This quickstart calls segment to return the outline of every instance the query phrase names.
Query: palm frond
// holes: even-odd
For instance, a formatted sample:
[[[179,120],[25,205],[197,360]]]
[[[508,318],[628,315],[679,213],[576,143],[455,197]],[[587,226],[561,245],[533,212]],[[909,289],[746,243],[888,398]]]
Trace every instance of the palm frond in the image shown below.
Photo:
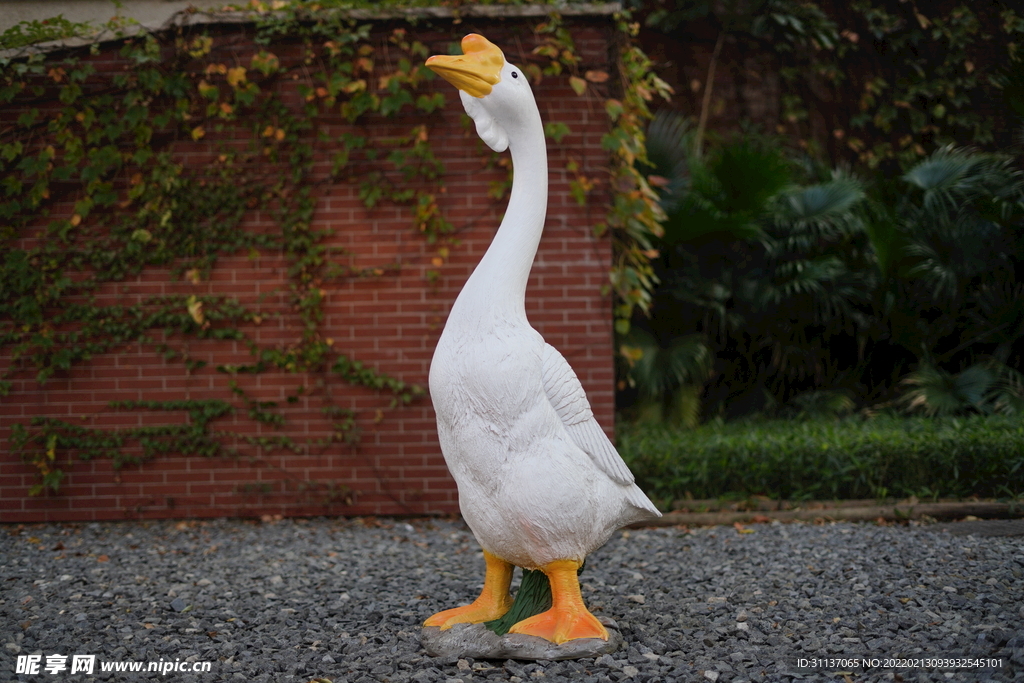
[[[931,217],[956,214],[977,199],[992,198],[1002,203],[1019,201],[1022,187],[1021,173],[1013,169],[1012,160],[1005,156],[983,153],[950,145],[940,149],[908,171],[903,177],[906,182],[923,191],[923,208]]]
[[[693,429],[700,425],[702,406],[701,396],[702,386],[694,384],[686,384],[679,387],[674,393],[673,397],[664,410],[663,415],[668,421]]]
[[[718,197],[720,209],[755,214],[763,212],[769,200],[789,186],[792,181],[792,171],[791,164],[779,149],[755,144],[746,139],[723,146],[716,154],[711,163],[723,193]]]
[[[913,278],[921,278],[933,288],[933,301],[963,299],[965,285],[976,278],[990,273],[1002,263],[1006,266],[1005,255],[1001,247],[1008,244],[1000,226],[974,212],[962,211],[955,216],[929,222],[928,215],[918,216],[925,221],[916,225],[902,251],[910,265],[907,275]]]
[[[649,180],[657,189],[661,205],[666,214],[670,214],[677,210],[689,188],[689,165],[688,160],[693,144],[693,133],[689,119],[675,112],[668,110],[662,110],[657,113],[648,127],[646,138],[647,157],[650,167]]]
[[[653,400],[665,400],[679,387],[686,384],[702,384],[709,375],[714,359],[703,335],[696,334],[680,337],[663,346],[654,335],[634,326],[622,346],[630,351],[635,350],[629,372],[641,397]]]
[[[932,300],[954,299],[959,291],[959,277],[954,266],[941,257],[934,245],[922,242],[915,242],[905,246],[904,253],[918,262],[908,271],[908,275],[922,279],[928,284],[933,293]]]
[[[864,185],[854,178],[845,177],[835,179],[829,182],[806,186],[787,193],[786,198],[791,212],[790,218],[797,221],[812,222],[832,222],[846,219],[853,207],[865,197]]]
[[[967,331],[968,340],[961,345],[965,348],[976,342],[988,344],[996,344],[997,348],[993,355],[998,362],[1006,362],[1012,346],[1024,337],[1024,283],[999,281],[991,283],[983,283],[973,293],[971,299],[972,305],[968,311],[968,316],[973,323]]]
[[[798,253],[818,250],[825,244],[847,239],[865,230],[857,207],[865,197],[863,185],[854,178],[838,178],[828,182],[792,189],[779,196],[775,207],[770,239],[766,244],[773,256],[785,251]]]
[[[691,190],[679,210],[671,214],[663,225],[664,231],[663,240],[669,247],[697,240],[708,235],[718,234],[730,238],[740,240],[756,240],[762,237],[763,233],[754,216],[743,212],[735,212],[723,211],[716,202],[705,195],[718,195],[719,186],[716,178],[702,175],[696,163],[691,168],[693,180]],[[698,184],[702,185],[703,192],[694,191]]]
[[[845,390],[814,390],[799,394],[790,401],[799,409],[801,415],[811,418],[832,417],[839,417],[850,414],[857,405]]]
[[[987,364],[981,363],[971,366],[956,375],[926,363],[905,377],[901,383],[906,388],[900,400],[908,412],[923,412],[929,415],[945,415],[959,413],[972,409],[982,412],[988,412],[986,398],[996,380],[996,375]]]
[[[746,318],[732,304],[733,292],[729,273],[722,273],[722,277],[714,279],[703,277],[694,269],[680,269],[666,283],[666,287],[675,299],[704,311],[704,331],[717,330],[717,338],[723,342],[729,334],[740,330],[746,325]]]
[[[991,388],[989,398],[994,412],[1012,415],[1024,415],[1024,374],[1006,365],[1002,365],[998,369],[997,379]]]
[[[778,264],[774,271],[774,277],[770,280],[748,280],[744,282],[746,294],[760,305],[776,305],[785,300],[796,296],[807,295],[820,295],[826,292],[828,284],[847,271],[846,265],[836,257],[824,257],[816,259],[794,259]]]
[[[664,241],[669,247],[699,239],[707,235],[716,234],[739,240],[761,239],[764,235],[760,224],[770,212],[770,206],[776,196],[790,186],[792,173],[791,164],[782,152],[765,144],[758,144],[749,140],[740,140],[722,146],[702,159],[690,159],[688,163],[689,186],[677,210],[670,213],[664,225]]]

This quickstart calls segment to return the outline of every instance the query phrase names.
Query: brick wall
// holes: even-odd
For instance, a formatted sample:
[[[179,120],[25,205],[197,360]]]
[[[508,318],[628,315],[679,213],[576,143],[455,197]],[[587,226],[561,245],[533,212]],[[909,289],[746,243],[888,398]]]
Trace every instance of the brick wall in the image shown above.
[[[348,384],[335,375],[271,372],[236,377],[251,399],[277,402],[288,423],[281,430],[249,419],[243,402],[229,390],[218,365],[254,362],[241,342],[171,338],[167,340],[207,365],[189,373],[150,344],[132,344],[93,358],[40,386],[30,372],[15,375],[13,391],[0,401],[0,518],[4,522],[137,518],[333,514],[428,514],[457,512],[457,493],[440,454],[429,397],[392,409],[390,395]],[[412,227],[410,208],[386,204],[367,210],[352,184],[330,183],[319,185],[314,225],[335,231],[329,242],[353,252],[344,264],[359,268],[401,263],[399,270],[372,279],[351,279],[327,286],[323,335],[333,339],[333,348],[386,374],[426,387],[430,359],[450,306],[489,243],[506,204],[487,197],[490,184],[505,177],[503,169],[485,169],[485,150],[461,122],[461,106],[449,85],[437,78],[435,87],[448,93],[448,108],[430,117],[430,137],[448,172],[440,206],[457,229],[459,244],[440,268],[431,262],[437,254]],[[594,86],[585,98],[574,94],[566,77],[547,77],[534,91],[545,122],[564,121],[573,131],[557,144],[549,141],[550,195],[547,223],[527,293],[527,311],[534,326],[569,360],[583,383],[599,421],[610,431],[613,420],[613,351],[610,298],[602,293],[612,258],[609,238],[593,238],[592,227],[604,217],[607,157],[599,143],[609,124],[603,110],[604,86]],[[27,491],[37,480],[35,468],[11,453],[11,427],[44,415],[91,427],[111,429],[145,425],[180,424],[188,417],[181,411],[112,410],[109,401],[163,401],[207,399],[232,401],[237,411],[212,423],[239,457],[208,458],[171,454],[116,470],[109,459],[82,461],[72,452],[60,452],[59,465],[68,473],[58,492],[32,497]],[[234,297],[262,312],[262,322],[242,327],[260,345],[285,348],[300,338],[299,318],[287,305],[286,263],[279,254],[239,255],[221,259],[207,280],[196,283],[172,277],[170,268],[154,268],[97,292],[100,303],[133,303],[155,294],[214,294]],[[504,48],[509,60],[522,63],[536,43],[528,23],[466,21],[454,31],[415,28],[433,53],[444,52],[455,34],[479,31]],[[321,412],[328,396],[339,406],[353,410],[362,435],[357,445],[304,446],[301,453],[260,448],[239,437],[289,435],[297,444],[326,438],[333,428]],[[585,69],[613,72],[610,18],[576,18],[569,23]],[[580,207],[568,192],[573,175],[564,168],[571,157],[583,173],[600,181],[587,207]],[[211,144],[178,143],[173,153],[189,165],[210,163]],[[248,229],[273,228],[268,218],[254,211],[245,218]],[[416,118],[411,112],[392,124],[406,132]],[[117,65],[110,50],[95,58]],[[327,159],[316,168],[321,179],[327,177]],[[335,135],[346,125],[341,118],[331,124]],[[10,354],[0,357],[0,369],[10,366]],[[361,134],[387,135],[379,128]],[[430,270],[441,275],[431,284]]]

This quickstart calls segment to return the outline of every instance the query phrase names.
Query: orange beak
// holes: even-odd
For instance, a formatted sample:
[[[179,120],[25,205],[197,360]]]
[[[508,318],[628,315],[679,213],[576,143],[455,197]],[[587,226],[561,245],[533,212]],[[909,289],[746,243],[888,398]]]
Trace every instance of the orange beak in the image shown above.
[[[426,62],[426,66],[440,75],[457,88],[474,97],[481,98],[489,94],[493,86],[500,81],[500,73],[505,63],[504,55],[499,48],[482,36],[475,34],[467,34],[460,43],[464,54],[455,56],[432,56]]]

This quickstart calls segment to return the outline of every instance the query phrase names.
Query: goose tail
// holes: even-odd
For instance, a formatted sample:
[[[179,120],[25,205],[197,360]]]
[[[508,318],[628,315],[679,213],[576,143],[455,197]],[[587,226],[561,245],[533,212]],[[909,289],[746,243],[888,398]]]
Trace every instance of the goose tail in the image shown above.
[[[639,487],[634,484],[626,487],[626,499],[630,506],[632,514],[630,523],[644,521],[661,517],[661,513]]]

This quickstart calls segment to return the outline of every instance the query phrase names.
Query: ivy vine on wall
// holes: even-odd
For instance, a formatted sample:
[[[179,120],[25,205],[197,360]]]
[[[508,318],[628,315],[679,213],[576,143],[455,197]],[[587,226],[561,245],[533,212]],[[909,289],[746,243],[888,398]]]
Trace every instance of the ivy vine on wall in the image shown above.
[[[12,427],[11,444],[39,473],[32,494],[59,489],[69,457],[111,459],[115,468],[171,453],[209,457],[238,455],[227,437],[240,438],[261,453],[306,451],[359,440],[355,414],[331,400],[327,377],[391,394],[393,407],[413,403],[424,390],[365,366],[323,333],[325,288],[342,280],[384,278],[401,266],[390,262],[359,269],[345,265],[352,254],[329,244],[330,233],[315,222],[316,199],[323,183],[352,183],[367,208],[387,202],[407,209],[411,227],[436,251],[435,264],[443,263],[458,243],[438,203],[446,170],[432,148],[426,116],[446,105],[445,95],[424,86],[434,75],[423,66],[428,49],[399,26],[381,35],[372,23],[326,5],[250,2],[244,27],[180,21],[171,31],[129,31],[114,44],[122,65],[113,70],[99,58],[110,46],[42,51],[32,47],[39,40],[66,38],[90,29],[61,19],[20,24],[0,37],[0,105],[19,114],[16,122],[0,131],[0,353],[10,359],[0,378],[0,396],[11,396],[15,378],[32,376],[42,385],[92,358],[136,344],[152,345],[189,374],[204,365],[189,354],[189,340],[227,340],[249,349],[249,362],[217,367],[222,383],[238,400],[111,401],[109,410],[183,412],[188,418],[178,424],[106,430],[52,417],[38,417]],[[658,232],[656,198],[639,173],[648,100],[668,91],[631,39],[637,28],[618,16],[621,95],[604,103],[612,124],[603,144],[611,157],[613,201],[598,232],[611,228],[617,250],[611,284],[619,298],[617,330],[625,330],[634,306],[647,307],[652,282],[647,237]],[[301,318],[301,336],[289,345],[262,344],[246,331],[272,313],[225,296],[176,294],[147,297],[136,303],[109,303],[118,285],[155,266],[168,269],[173,279],[201,283],[224,258],[246,255],[255,260],[271,253],[287,263],[287,305]],[[289,402],[313,390],[323,393],[323,411],[335,427],[329,439],[301,443],[286,435],[280,406],[248,396],[239,377],[266,372],[300,373],[320,378],[313,389],[300,385]],[[555,13],[536,25],[538,65],[530,65],[535,79],[567,73],[574,91],[586,97],[596,76],[581,73],[571,34]],[[176,142],[204,141],[215,150],[207,165],[189,166],[175,154]],[[272,436],[239,435],[217,429],[218,419],[242,416],[271,428]],[[407,126],[405,133],[372,140],[353,132],[384,121]],[[570,167],[576,200],[586,202],[594,181]],[[255,212],[272,219],[273,229],[252,229],[245,220]],[[339,115],[351,125],[339,135],[321,121]],[[349,495],[336,481],[321,486],[333,499]],[[313,171],[327,154],[331,169],[326,178]],[[104,29],[127,31],[130,27],[117,18]],[[411,126],[403,114],[419,112]],[[569,131],[548,129],[553,138]]]
[[[1007,143],[1005,132],[994,130],[1009,74],[1020,72],[1019,42],[1024,35],[1024,20],[1011,6],[996,2],[983,7],[960,2],[933,6],[927,3],[898,3],[876,0],[858,0],[850,5],[832,65],[825,70],[837,91],[844,90],[858,99],[840,97],[835,99],[856,107],[832,113],[835,138],[869,168],[874,168],[892,161],[906,169],[934,150],[948,144],[971,144],[986,148],[996,142],[996,133],[1000,133],[1000,144]]]

